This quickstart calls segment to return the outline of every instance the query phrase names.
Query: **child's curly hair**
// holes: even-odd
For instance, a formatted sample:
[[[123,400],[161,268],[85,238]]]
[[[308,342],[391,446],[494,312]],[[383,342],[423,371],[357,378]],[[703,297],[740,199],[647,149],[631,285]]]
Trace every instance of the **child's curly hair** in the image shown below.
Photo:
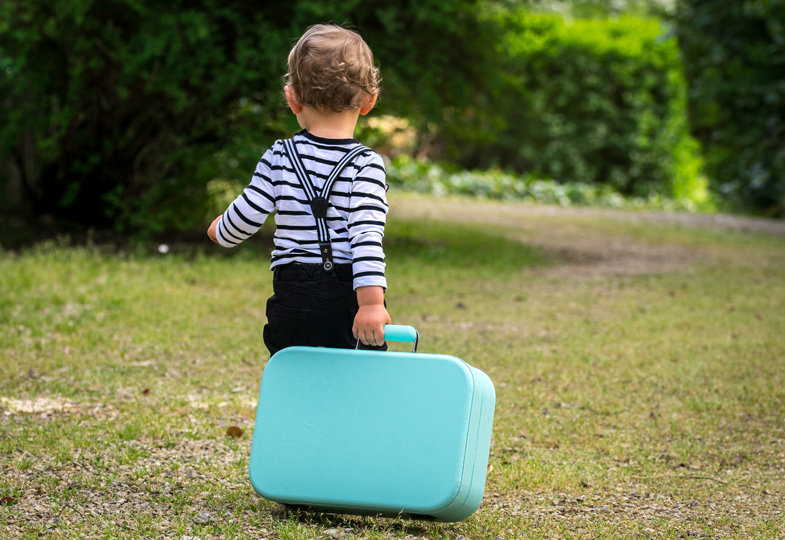
[[[289,53],[287,63],[288,71],[283,81],[294,90],[300,104],[340,112],[346,109],[360,107],[365,96],[378,94],[380,81],[379,70],[373,65],[373,53],[360,35],[350,30],[334,25],[319,24],[309,27]]]

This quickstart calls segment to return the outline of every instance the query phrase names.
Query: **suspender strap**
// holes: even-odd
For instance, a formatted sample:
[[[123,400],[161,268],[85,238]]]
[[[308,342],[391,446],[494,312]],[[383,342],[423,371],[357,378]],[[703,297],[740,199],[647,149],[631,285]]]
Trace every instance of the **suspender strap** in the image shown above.
[[[310,178],[300,156],[297,152],[293,139],[286,139],[284,143],[287,155],[309,203],[317,225],[317,237],[324,270],[330,272],[334,266],[329,231],[326,221],[326,216],[329,205],[330,192],[334,183],[344,168],[360,154],[369,149],[361,144],[348,151],[339,161],[331,172],[324,184],[321,191],[317,190]]]

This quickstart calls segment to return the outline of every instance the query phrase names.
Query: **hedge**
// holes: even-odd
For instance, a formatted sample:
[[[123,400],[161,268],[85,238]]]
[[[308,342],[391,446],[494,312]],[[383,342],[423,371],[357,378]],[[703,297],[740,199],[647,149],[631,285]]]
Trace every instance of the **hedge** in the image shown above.
[[[616,19],[567,21],[560,16],[509,11],[493,16],[500,36],[497,43],[498,69],[490,68],[486,86],[490,96],[466,111],[456,111],[453,122],[440,131],[438,141],[442,146],[442,155],[468,168],[500,167],[566,182],[607,184],[624,194],[647,196],[651,191],[684,198],[700,190],[698,146],[689,136],[686,112],[686,90],[677,43],[656,20],[625,17]]]
[[[471,99],[471,81],[482,68],[486,34],[478,31],[475,14],[479,0],[397,2],[350,0],[303,0],[280,3],[213,0],[159,2],[155,0],[6,0],[0,3],[0,176],[9,162],[25,191],[24,204],[4,211],[26,210],[31,217],[48,214],[77,224],[154,233],[166,229],[202,227],[207,199],[206,183],[212,178],[240,174],[247,179],[263,150],[273,139],[289,134],[297,127],[281,97],[281,81],[289,48],[310,24],[328,21],[357,27],[374,49],[385,80],[380,110],[408,116],[421,123],[441,117],[443,107],[462,107]]]
[[[785,216],[785,0],[681,0],[676,15],[676,26],[684,56],[689,87],[690,114],[693,131],[705,150],[707,172],[714,190],[737,207],[771,216]]]
[[[288,48],[309,24],[326,21],[354,25],[372,46],[383,74],[383,93],[376,113],[406,116],[418,130],[415,148],[474,169],[500,167],[532,176],[582,184],[604,183],[623,193],[646,196],[654,190],[687,197],[698,189],[695,144],[686,135],[684,84],[674,40],[665,38],[657,22],[637,19],[565,22],[558,17],[511,12],[487,16],[482,7],[502,5],[475,0],[401,2],[350,0],[300,0],[283,4],[249,3],[240,0],[160,1],[150,0],[8,0],[0,3],[0,171],[10,160],[26,192],[23,206],[31,217],[49,214],[76,224],[148,232],[201,227],[209,210],[208,182],[217,179],[247,179],[265,145],[297,128],[279,94]],[[428,142],[426,133],[440,135]]]
[[[409,191],[439,195],[457,195],[491,199],[566,206],[579,206],[584,205],[619,208],[676,211],[713,211],[712,201],[704,200],[677,199],[653,193],[645,197],[624,196],[607,184],[588,184],[577,182],[559,182],[531,175],[519,175],[495,169],[487,170],[465,170],[421,160],[415,160],[406,155],[401,155],[387,161],[387,178],[391,191]]]

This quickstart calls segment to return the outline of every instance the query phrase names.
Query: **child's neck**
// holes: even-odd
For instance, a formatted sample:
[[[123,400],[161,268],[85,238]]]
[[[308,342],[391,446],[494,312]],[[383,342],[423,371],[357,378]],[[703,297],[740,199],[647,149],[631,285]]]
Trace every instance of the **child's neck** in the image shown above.
[[[305,106],[301,112],[297,116],[298,122],[302,128],[306,130],[313,135],[327,139],[350,139],[354,138],[354,132],[359,116],[359,109],[347,109],[341,112],[326,111],[320,110],[310,106]]]

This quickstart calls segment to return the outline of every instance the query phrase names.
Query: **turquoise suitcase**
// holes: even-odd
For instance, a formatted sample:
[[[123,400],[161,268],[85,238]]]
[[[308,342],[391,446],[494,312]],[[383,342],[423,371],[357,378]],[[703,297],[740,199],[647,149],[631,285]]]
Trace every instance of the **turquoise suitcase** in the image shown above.
[[[414,352],[388,352],[291,346],[276,353],[265,367],[261,384],[249,465],[250,480],[257,493],[270,500],[329,512],[394,516],[457,522],[471,516],[480,505],[485,485],[496,393],[489,376],[454,356],[416,353],[418,334],[411,326],[385,326],[385,340],[414,342]]]

